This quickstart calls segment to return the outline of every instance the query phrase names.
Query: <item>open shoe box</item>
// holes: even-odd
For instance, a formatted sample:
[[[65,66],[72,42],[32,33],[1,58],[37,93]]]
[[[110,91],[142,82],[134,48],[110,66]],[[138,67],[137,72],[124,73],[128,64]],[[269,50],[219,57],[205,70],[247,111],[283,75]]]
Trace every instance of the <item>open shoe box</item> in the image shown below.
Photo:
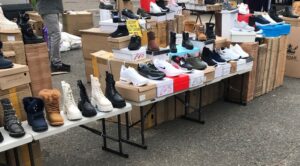
[[[0,72],[0,89],[3,90],[4,90],[18,86],[30,83],[31,81],[29,73],[29,69],[27,65],[13,64],[15,65],[11,68],[7,69],[1,69]]]

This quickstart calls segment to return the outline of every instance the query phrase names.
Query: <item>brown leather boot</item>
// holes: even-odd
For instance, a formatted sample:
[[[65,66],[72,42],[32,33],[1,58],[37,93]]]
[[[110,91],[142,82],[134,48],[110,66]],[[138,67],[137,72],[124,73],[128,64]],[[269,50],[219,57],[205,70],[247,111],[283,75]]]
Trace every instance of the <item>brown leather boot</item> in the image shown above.
[[[51,126],[60,126],[64,124],[64,120],[60,113],[60,109],[59,104],[61,94],[59,90],[55,89],[44,89],[39,92],[39,95],[43,100],[45,104],[46,116]]]
[[[199,24],[196,24],[194,29],[197,39],[197,40],[202,41],[206,41],[207,39],[206,35],[204,33],[204,26]]]
[[[150,51],[159,51],[159,47],[155,40],[155,33],[151,31],[150,30],[147,34],[148,38],[148,46],[147,50]]]

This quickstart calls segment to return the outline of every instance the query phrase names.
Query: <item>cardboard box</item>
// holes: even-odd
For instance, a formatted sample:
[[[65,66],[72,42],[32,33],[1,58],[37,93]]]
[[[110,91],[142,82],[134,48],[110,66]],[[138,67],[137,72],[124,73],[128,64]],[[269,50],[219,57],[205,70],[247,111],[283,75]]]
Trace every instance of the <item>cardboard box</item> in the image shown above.
[[[32,27],[35,32],[36,35],[43,36],[43,29],[44,25],[43,21],[39,21],[31,20],[30,18],[29,23],[29,25],[30,23]]]
[[[157,97],[161,97],[166,95],[171,94],[174,92],[173,84],[173,80],[169,78],[165,77],[165,78],[162,79],[164,80],[149,80],[149,82],[155,84],[156,86],[156,91]]]
[[[78,31],[90,28],[94,27],[93,26],[93,17],[92,13],[85,11],[72,11],[69,13],[64,13],[63,16],[63,29],[64,31],[74,35],[80,36],[82,34]]]
[[[158,22],[157,25],[157,30],[158,28],[157,36],[155,37],[159,38],[160,41],[159,44],[160,42],[159,46],[164,48],[168,46],[170,44],[168,44],[169,42],[167,40],[167,33],[166,35],[167,29],[167,22],[165,21],[163,22]]]
[[[131,37],[130,35],[126,36],[117,38],[108,37],[107,40],[110,44],[112,49],[116,49],[118,50],[123,48],[127,48],[129,44]]]
[[[109,42],[107,42],[107,38],[108,38],[110,34],[109,32],[102,31],[101,32],[99,28],[93,28],[89,29],[79,31],[81,32],[82,47],[83,55],[84,59],[89,60],[92,58],[90,54],[98,51],[101,50],[109,52],[112,52],[112,50],[111,46]]]
[[[7,89],[22,85],[27,84],[31,82],[30,78],[29,71],[28,67],[25,65],[14,64],[13,68],[5,69],[1,69],[0,72],[0,90],[7,90]]]
[[[190,76],[189,77],[189,86],[190,88],[202,85],[204,82],[204,72],[199,70],[193,70],[193,72],[186,75]]]
[[[207,82],[211,81],[215,79],[215,67],[211,66],[208,66],[204,71],[204,75],[206,80],[204,81]]]
[[[41,16],[40,16],[38,12],[32,11],[27,11],[26,13],[28,14],[30,19],[32,20],[39,21],[43,22],[43,20]]]
[[[14,62],[14,63],[26,65],[27,64],[26,61],[24,46],[24,45],[23,41],[15,41],[11,42],[3,42],[3,46],[2,51],[4,52],[9,51],[13,51],[15,55],[10,58],[8,58]]]
[[[231,68],[230,73],[236,73],[237,71],[237,62],[235,61],[230,61],[229,63],[231,64]]]
[[[138,50],[129,50],[128,48],[124,48],[120,50],[114,50],[113,48],[113,53],[115,58],[118,59],[126,61],[137,61],[146,59],[146,47],[142,47]]]
[[[5,42],[9,41],[10,42],[19,41],[23,41],[22,34],[20,30],[18,29],[14,30],[0,30],[0,41]]]
[[[151,83],[148,83],[147,85],[139,87],[135,86],[131,85],[133,84],[124,83],[120,81],[117,81],[116,84],[116,88],[117,90],[121,95],[125,99],[131,101],[139,102],[151,100],[155,98],[156,98],[156,85]]]

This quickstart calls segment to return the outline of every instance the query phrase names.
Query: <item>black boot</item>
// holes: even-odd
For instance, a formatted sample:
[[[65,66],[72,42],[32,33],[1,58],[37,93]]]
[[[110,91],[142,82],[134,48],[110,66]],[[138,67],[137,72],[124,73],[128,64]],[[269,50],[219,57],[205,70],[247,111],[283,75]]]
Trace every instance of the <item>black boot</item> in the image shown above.
[[[87,94],[86,89],[81,80],[78,80],[77,83],[78,88],[79,86],[80,92],[80,98],[78,103],[78,107],[84,117],[92,117],[96,115],[97,113],[96,109],[92,106],[91,102]]]
[[[23,127],[22,126],[21,121],[17,118],[16,113],[16,112],[12,106],[12,105],[9,99],[5,98],[1,100],[1,102],[4,114],[3,119],[4,117],[3,123],[4,121],[4,129],[8,131],[10,136],[13,137],[17,138],[22,137],[25,135],[25,131]]]
[[[11,68],[13,67],[13,63],[9,60],[4,58],[4,56],[2,52],[1,53],[2,45],[3,45],[1,41],[0,42],[0,69],[4,69]]]
[[[111,74],[107,72],[106,73],[106,86],[105,95],[107,98],[112,104],[114,108],[122,108],[126,106],[126,103],[124,99],[117,91],[115,87],[115,82],[112,74]]]
[[[269,11],[269,16],[275,21],[279,23],[279,22],[283,22],[283,20],[279,17],[277,13],[276,6],[272,6],[270,10]]]
[[[171,53],[177,53],[176,42],[176,33],[174,32],[170,32],[170,41],[169,45]]]
[[[123,24],[124,23],[120,24],[119,23],[117,30],[109,35],[113,38],[116,38],[126,36],[130,35],[129,34],[128,30],[125,23]]]
[[[116,23],[125,22],[121,20],[119,13],[119,11],[115,10],[113,11],[111,11],[111,15],[113,20],[113,23]]]
[[[295,15],[293,12],[293,10],[291,6],[286,6],[284,12],[281,14],[285,17],[293,18],[297,18],[300,16]]]
[[[2,133],[0,131],[0,143],[3,142],[4,139]]]
[[[192,43],[191,42],[189,38],[189,33],[187,33],[183,32],[182,34],[183,38],[182,42],[182,46],[186,48],[187,49],[192,50],[194,48]]]
[[[171,10],[165,6],[165,4],[164,0],[156,0],[156,4],[161,8],[162,12],[168,12]]]
[[[33,30],[30,24],[28,23],[29,19],[29,15],[26,13],[20,13],[19,16],[18,20],[18,24],[21,28],[22,33],[23,37],[24,44],[33,44],[40,43],[44,42],[44,41],[43,37],[39,36],[36,35]]]
[[[141,47],[141,40],[140,36],[137,36],[135,35],[131,37],[130,42],[128,46],[128,49],[131,50],[139,50]]]
[[[133,19],[137,19],[141,18],[130,10],[125,8],[125,9],[122,10],[122,15],[128,18]]]
[[[214,32],[214,28],[215,24],[213,23],[206,23],[206,35],[208,39],[216,39],[215,33]]]

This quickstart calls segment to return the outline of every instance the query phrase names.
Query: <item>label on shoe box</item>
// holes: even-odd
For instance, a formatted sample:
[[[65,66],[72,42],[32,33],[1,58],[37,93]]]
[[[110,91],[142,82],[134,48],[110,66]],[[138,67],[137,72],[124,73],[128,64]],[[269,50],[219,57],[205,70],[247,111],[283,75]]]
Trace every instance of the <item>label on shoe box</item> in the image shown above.
[[[222,66],[222,76],[225,76],[230,74],[231,66],[231,64],[230,63],[226,63],[219,66]]]
[[[16,41],[15,36],[7,36],[7,41]]]
[[[189,86],[190,88],[202,85],[204,82],[204,72],[199,70],[193,70],[193,72],[188,74],[189,76]]]
[[[220,65],[219,65],[215,67],[215,78],[218,78],[222,76],[223,72],[223,67]]]
[[[169,78],[165,77],[165,78],[162,79],[164,80],[149,80],[150,83],[152,83],[156,84],[156,89],[157,97],[161,97],[166,95],[171,94],[174,92],[173,85],[173,80]]]
[[[133,51],[128,49],[129,48],[124,48],[120,50],[115,50],[114,48],[113,53],[115,58],[127,61],[136,61],[146,59],[146,47],[142,47],[138,50]]]

